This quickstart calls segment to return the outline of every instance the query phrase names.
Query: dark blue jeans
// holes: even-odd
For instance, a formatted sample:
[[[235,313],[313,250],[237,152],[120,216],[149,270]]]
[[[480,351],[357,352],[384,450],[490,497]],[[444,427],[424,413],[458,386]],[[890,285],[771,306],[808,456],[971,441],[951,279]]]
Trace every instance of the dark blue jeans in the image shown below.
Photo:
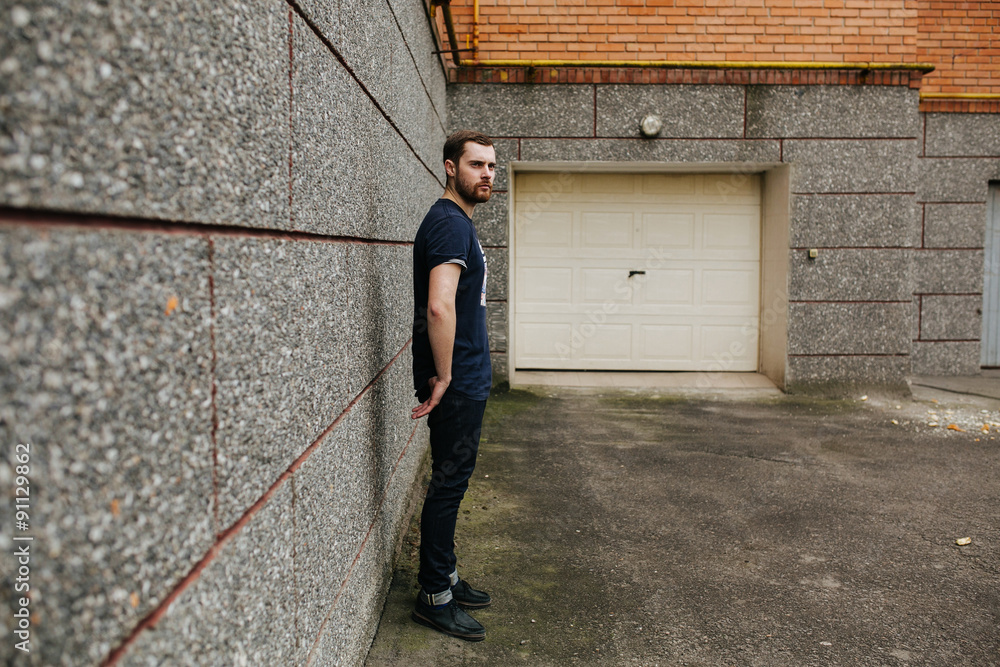
[[[448,391],[428,416],[432,457],[432,469],[421,517],[420,570],[417,579],[425,592],[431,594],[442,592],[450,587],[449,575],[456,570],[456,557],[454,551],[454,536],[459,506],[468,487],[468,482],[475,467],[486,401],[469,399]],[[418,400],[424,401],[430,393],[421,391],[418,395]]]

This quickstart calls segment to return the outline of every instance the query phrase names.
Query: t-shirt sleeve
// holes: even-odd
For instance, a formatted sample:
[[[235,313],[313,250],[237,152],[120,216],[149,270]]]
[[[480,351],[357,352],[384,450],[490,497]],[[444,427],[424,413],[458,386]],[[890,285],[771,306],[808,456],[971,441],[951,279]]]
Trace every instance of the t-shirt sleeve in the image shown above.
[[[462,267],[463,272],[468,268],[468,256],[470,247],[468,225],[462,221],[451,218],[446,218],[433,228],[428,235],[426,242],[426,256],[428,269],[447,263],[455,263]]]

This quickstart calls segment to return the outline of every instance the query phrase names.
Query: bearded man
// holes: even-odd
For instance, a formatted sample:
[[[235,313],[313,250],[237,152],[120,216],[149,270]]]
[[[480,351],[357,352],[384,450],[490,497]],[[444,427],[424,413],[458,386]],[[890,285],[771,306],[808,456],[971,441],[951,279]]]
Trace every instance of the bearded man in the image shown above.
[[[430,209],[418,229],[413,248],[414,321],[413,330],[413,374],[418,406],[411,411],[414,419],[428,415],[433,471],[421,515],[420,568],[418,578],[421,589],[411,616],[418,623],[469,642],[485,639],[485,629],[465,611],[484,608],[492,602],[489,594],[474,589],[457,575],[454,536],[459,506],[476,463],[483,416],[492,381],[486,322],[487,262],[471,218],[476,205],[490,200],[496,167],[496,154],[491,139],[476,131],[458,131],[446,138],[443,153],[447,182],[444,194]]]

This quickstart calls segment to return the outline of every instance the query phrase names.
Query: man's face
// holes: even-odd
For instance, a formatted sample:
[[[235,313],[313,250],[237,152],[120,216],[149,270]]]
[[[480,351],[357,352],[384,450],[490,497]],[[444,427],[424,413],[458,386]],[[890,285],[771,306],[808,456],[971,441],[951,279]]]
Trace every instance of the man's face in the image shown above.
[[[456,168],[454,174],[455,191],[464,199],[471,204],[484,203],[490,199],[495,172],[496,164],[495,149],[491,146],[485,146],[472,142],[468,142]],[[454,168],[454,163],[449,162]]]

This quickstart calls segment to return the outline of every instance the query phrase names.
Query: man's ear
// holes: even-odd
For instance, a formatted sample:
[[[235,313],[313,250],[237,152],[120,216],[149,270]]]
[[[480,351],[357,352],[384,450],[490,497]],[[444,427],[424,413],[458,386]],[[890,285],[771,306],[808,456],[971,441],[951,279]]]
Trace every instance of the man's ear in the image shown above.
[[[456,174],[456,167],[454,162],[450,160],[445,160],[445,164],[446,174],[449,178],[453,178]]]

